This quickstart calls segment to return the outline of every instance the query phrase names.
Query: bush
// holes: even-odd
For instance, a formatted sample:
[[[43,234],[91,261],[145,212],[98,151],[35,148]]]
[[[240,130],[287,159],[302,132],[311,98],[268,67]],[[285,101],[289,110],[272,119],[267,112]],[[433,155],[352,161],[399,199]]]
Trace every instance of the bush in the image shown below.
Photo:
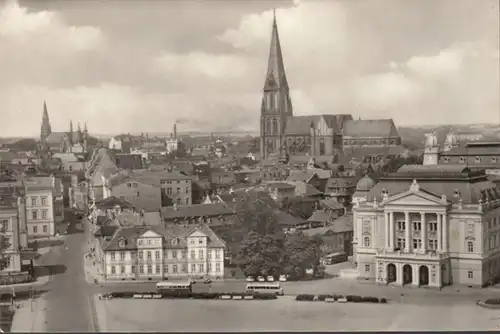
[[[375,303],[379,303],[379,299],[376,297],[362,297],[362,302]]]
[[[110,295],[114,298],[124,298],[124,292],[112,292]]]
[[[385,298],[381,298],[379,302],[384,304],[388,302],[387,301]]]
[[[123,297],[121,298],[133,298],[134,294],[137,294],[134,292],[126,291],[128,292],[123,292]]]
[[[315,297],[315,295],[307,294],[300,294],[296,296],[296,300],[299,301],[313,301]]]
[[[267,300],[274,300],[278,298],[275,294],[254,294],[254,299]]]
[[[333,298],[333,295],[325,294],[321,294],[317,296],[318,301],[325,301],[325,299],[329,298]]]

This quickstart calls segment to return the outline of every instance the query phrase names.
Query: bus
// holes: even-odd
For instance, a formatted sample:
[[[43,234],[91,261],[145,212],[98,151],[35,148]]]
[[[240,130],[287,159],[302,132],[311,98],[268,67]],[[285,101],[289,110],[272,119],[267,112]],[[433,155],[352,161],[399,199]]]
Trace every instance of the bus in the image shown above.
[[[178,292],[181,291],[188,292],[192,292],[192,285],[191,281],[161,281],[156,283],[156,290],[159,292],[167,292],[174,291]]]
[[[333,253],[328,255],[324,257],[323,261],[322,261],[324,265],[330,265],[347,261],[348,259],[348,257],[346,253],[344,252],[339,252],[337,253]]]
[[[260,293],[273,294],[280,295],[284,295],[284,291],[279,282],[251,282],[253,283],[248,283],[246,286],[246,292]]]

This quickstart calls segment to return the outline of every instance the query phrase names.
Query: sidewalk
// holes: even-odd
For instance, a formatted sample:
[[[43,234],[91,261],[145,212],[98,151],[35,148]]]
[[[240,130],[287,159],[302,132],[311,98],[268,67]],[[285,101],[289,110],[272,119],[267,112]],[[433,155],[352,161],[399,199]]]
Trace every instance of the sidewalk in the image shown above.
[[[45,314],[46,306],[46,301],[44,295],[36,299],[33,299],[31,307],[30,304],[30,300],[25,300],[15,303],[21,306],[17,309],[16,309],[12,323],[11,332],[46,332],[46,318]]]

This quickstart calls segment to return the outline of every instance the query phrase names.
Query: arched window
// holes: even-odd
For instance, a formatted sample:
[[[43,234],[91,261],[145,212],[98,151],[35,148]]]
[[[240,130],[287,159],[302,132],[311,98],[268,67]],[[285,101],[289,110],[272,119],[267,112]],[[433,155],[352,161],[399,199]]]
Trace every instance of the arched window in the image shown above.
[[[277,134],[278,132],[278,126],[277,121],[278,120],[274,119],[272,121],[272,128],[273,134]]]
[[[269,97],[270,101],[269,99],[270,105],[269,103],[269,108],[272,109],[276,108],[275,92],[271,92],[269,93]]]
[[[368,237],[364,237],[364,244],[363,242],[364,247],[370,247],[370,238]]]
[[[267,119],[266,122],[266,134],[270,134],[271,132],[271,123],[270,119]]]
[[[471,253],[474,252],[474,246],[473,242],[469,241],[467,244],[467,251]]]

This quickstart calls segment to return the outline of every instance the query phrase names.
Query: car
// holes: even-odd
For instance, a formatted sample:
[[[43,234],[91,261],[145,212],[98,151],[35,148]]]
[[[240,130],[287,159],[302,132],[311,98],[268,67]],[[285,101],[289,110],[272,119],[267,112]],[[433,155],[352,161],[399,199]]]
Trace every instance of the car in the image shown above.
[[[274,281],[274,277],[270,275],[268,276],[267,277],[267,281],[272,282]]]
[[[261,282],[265,282],[265,278],[262,276],[258,276],[257,279],[257,281]]]
[[[255,281],[254,277],[250,276],[249,275],[246,279],[247,282],[254,282]]]
[[[287,280],[287,279],[286,275],[280,275],[279,277],[279,281],[282,282],[286,282]]]
[[[209,278],[211,277],[205,276],[203,279],[204,284],[208,284],[212,283],[212,280]]]

